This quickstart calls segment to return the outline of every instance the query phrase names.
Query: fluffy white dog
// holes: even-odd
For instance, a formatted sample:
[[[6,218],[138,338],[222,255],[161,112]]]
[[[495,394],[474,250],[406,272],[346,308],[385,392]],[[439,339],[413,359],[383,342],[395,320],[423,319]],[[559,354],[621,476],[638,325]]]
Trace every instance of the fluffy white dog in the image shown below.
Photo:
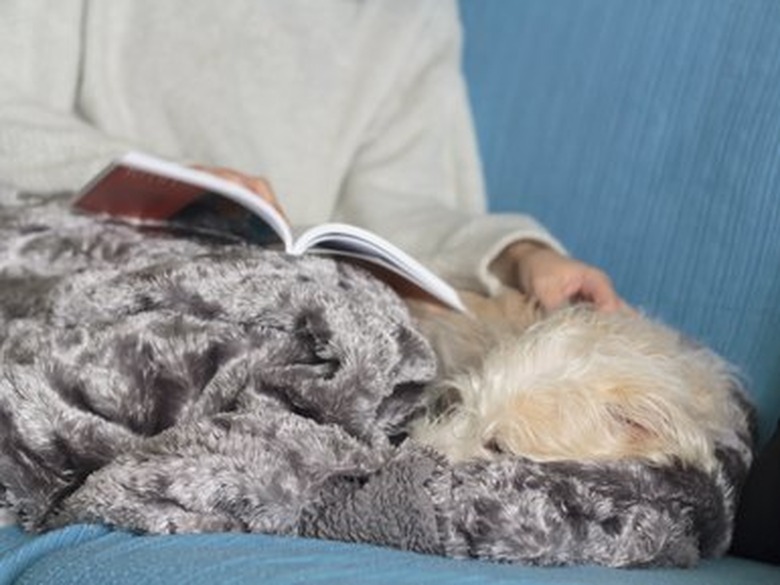
[[[476,318],[444,312],[422,304],[413,304],[413,310],[439,356],[442,374],[438,383],[429,389],[429,416],[415,423],[410,432],[415,439],[432,446],[453,460],[514,454],[540,461],[563,460],[591,461],[638,458],[660,464],[676,460],[711,471],[715,463],[713,443],[721,429],[734,428],[734,417],[745,418],[731,406],[730,394],[740,388],[731,366],[713,352],[688,340],[674,330],[631,311],[605,314],[584,306],[569,307],[545,316],[520,295],[508,292],[494,302],[471,295],[467,300]]]

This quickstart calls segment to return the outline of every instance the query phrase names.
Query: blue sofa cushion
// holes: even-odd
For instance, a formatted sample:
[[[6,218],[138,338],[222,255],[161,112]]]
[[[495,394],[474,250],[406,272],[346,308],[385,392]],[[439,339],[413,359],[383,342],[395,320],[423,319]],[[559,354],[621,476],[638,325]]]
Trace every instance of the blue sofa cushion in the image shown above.
[[[141,536],[111,531],[105,527],[77,525],[38,537],[23,534],[16,528],[0,529],[0,584],[33,584],[82,585],[89,583],[120,585],[142,583],[148,585],[235,583],[273,583],[279,585],[302,583],[381,585],[427,584],[458,585],[494,584],[557,585],[580,585],[590,583],[602,585],[709,585],[726,584],[777,585],[780,571],[772,566],[735,558],[704,562],[695,569],[616,570],[598,567],[539,568],[474,561],[461,561],[364,545],[353,545],[335,542],[244,534]]]

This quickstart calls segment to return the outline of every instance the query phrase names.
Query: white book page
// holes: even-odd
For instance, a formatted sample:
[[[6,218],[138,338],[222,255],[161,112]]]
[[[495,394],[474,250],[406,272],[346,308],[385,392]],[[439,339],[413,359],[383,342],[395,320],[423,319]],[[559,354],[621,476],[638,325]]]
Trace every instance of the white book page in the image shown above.
[[[330,223],[309,228],[299,235],[290,253],[299,255],[309,251],[323,250],[330,253],[364,259],[375,263],[403,276],[424,290],[453,308],[466,313],[466,309],[455,289],[419,262],[391,243],[371,232],[348,224]]]
[[[213,175],[207,172],[186,167],[137,152],[130,152],[119,159],[119,163],[138,170],[170,178],[202,188],[222,195],[244,207],[267,222],[279,235],[286,250],[291,250],[293,245],[293,237],[290,227],[287,222],[275,208],[255,193],[239,185]]]

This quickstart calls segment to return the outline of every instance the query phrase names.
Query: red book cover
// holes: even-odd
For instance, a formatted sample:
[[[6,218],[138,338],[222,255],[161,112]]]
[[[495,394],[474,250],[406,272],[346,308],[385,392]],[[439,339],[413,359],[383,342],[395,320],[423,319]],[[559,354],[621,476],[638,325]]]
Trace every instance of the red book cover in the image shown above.
[[[170,218],[208,192],[204,188],[137,169],[130,168],[120,164],[111,168],[89,187],[74,204],[77,209],[92,213],[101,213],[121,217],[154,220],[164,220]]]

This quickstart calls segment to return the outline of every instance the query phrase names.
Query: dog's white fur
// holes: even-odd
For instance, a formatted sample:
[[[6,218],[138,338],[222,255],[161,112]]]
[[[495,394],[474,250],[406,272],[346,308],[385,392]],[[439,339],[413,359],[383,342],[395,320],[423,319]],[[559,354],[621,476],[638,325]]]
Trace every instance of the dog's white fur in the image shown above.
[[[713,442],[721,429],[732,428],[735,417],[745,417],[732,406],[730,395],[737,384],[732,367],[713,352],[686,339],[671,329],[631,311],[607,314],[582,306],[563,309],[544,317],[519,295],[498,301],[499,306],[470,298],[478,319],[417,308],[415,312],[439,356],[444,379],[431,388],[430,415],[412,426],[411,435],[418,441],[432,446],[454,460],[515,454],[540,461],[563,460],[593,461],[635,458],[662,464],[675,460],[709,470],[715,465]]]

